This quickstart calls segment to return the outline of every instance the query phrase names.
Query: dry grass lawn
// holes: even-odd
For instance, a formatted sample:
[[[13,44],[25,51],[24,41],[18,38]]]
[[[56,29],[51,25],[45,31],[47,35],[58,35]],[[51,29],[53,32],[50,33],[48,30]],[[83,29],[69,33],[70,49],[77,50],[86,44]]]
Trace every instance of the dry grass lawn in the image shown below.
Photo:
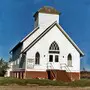
[[[68,82],[57,81],[47,80],[32,79],[23,79],[9,78],[4,78],[0,77],[0,90],[90,90],[90,79],[82,79],[78,81]]]
[[[54,86],[0,86],[0,90],[90,90],[90,87],[83,87],[85,88],[77,87],[68,87]]]

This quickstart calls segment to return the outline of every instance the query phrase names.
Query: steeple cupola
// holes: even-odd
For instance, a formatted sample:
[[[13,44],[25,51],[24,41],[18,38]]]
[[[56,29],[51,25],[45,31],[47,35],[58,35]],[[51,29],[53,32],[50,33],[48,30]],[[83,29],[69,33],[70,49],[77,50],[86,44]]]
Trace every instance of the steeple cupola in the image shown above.
[[[53,23],[53,22],[57,21],[58,24],[59,22],[59,16],[60,12],[58,12],[55,8],[47,6],[45,6],[41,8],[34,14],[35,22],[34,27],[38,27],[36,26],[42,27],[46,27]]]

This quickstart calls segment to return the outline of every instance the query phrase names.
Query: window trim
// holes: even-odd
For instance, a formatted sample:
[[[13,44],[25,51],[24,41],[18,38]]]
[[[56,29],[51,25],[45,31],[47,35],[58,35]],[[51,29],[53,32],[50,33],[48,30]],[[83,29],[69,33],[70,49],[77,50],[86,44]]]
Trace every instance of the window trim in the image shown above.
[[[61,52],[54,50],[56,51],[49,51],[49,53],[53,53],[54,55],[54,53],[59,54]]]

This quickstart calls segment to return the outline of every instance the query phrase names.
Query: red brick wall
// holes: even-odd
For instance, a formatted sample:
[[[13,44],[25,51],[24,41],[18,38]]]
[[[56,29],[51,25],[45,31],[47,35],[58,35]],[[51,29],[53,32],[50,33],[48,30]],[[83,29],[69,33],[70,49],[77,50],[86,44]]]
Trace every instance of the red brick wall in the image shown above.
[[[71,80],[71,78],[70,78],[65,70],[58,70],[57,73],[57,78],[58,82],[59,80],[67,82],[70,82]]]
[[[11,77],[14,77],[22,79],[27,78],[27,79],[30,78],[44,78],[48,79],[48,75],[47,71],[43,72],[45,71],[41,72],[43,71],[28,71],[24,72],[25,71],[21,72],[23,71],[13,71],[15,72],[10,72]],[[72,72],[72,73],[59,70],[57,70],[53,72],[56,74],[56,80],[69,81],[70,81],[70,78],[72,78],[72,81],[76,80],[80,80],[80,73],[78,72]],[[51,78],[49,79],[55,79],[51,77],[53,76],[52,75],[50,75]],[[22,74],[23,72],[23,77],[22,78]]]
[[[74,72],[70,73],[65,71],[66,70],[51,70],[49,71],[53,71],[56,76],[56,80],[58,80],[59,82],[59,80],[68,82],[69,81],[80,80],[80,73],[78,72]],[[51,73],[50,78],[51,79],[53,80],[54,78],[53,79],[51,72],[50,75]]]
[[[72,81],[76,80],[80,80],[80,73],[78,72],[70,72],[72,73],[68,72],[68,74],[67,72],[68,76],[72,78]]]
[[[23,71],[11,71],[10,74],[11,77],[23,79],[25,78],[25,72]]]
[[[44,72],[40,71],[42,72],[38,71],[26,71],[26,78],[46,78],[47,80],[48,76],[47,72]]]

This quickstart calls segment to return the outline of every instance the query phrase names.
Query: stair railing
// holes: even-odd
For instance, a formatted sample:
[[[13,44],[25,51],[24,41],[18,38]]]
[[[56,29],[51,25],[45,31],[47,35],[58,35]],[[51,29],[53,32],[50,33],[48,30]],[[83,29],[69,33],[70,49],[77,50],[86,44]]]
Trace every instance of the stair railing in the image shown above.
[[[52,63],[47,63],[47,69],[50,69],[54,79],[56,78],[56,73],[55,75],[54,71],[51,70],[54,70],[54,65],[53,67]]]
[[[66,72],[70,72],[70,77],[72,81],[72,76],[71,71],[66,63],[60,63],[60,66],[61,70],[66,70]],[[64,68],[66,69],[63,69]]]

